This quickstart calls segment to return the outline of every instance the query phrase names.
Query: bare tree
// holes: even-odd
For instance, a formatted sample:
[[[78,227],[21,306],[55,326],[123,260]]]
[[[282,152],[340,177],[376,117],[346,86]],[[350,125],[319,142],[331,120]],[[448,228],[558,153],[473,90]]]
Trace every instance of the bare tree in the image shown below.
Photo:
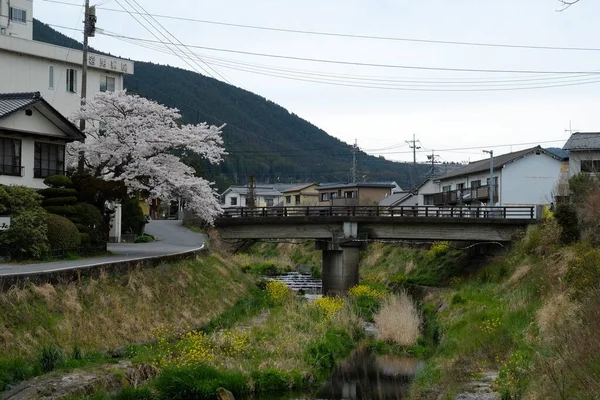
[[[573,5],[579,2],[581,0],[558,0],[560,4],[561,8],[558,10],[557,11],[561,12],[567,9]]]

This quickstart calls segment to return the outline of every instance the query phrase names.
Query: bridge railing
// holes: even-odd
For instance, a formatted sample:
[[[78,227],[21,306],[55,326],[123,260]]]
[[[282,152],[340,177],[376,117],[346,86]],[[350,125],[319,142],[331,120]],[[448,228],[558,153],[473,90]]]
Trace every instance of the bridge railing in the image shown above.
[[[449,207],[427,206],[402,206],[398,207],[378,206],[291,206],[289,207],[259,207],[255,208],[243,207],[225,208],[222,217],[265,218],[300,217],[354,216],[359,217],[424,217],[477,218],[524,219],[536,219],[535,206],[465,206]]]

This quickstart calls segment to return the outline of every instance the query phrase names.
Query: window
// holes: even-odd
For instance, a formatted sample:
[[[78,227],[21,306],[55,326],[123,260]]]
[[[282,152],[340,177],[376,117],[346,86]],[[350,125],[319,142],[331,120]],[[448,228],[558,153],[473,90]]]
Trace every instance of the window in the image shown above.
[[[49,68],[49,89],[54,89],[54,66],[50,65]]]
[[[329,193],[321,193],[320,197],[320,201],[322,202],[330,200],[329,199]]]
[[[67,69],[66,78],[66,90],[69,92],[76,93],[77,89],[77,71],[74,69],[69,69],[71,68]]]
[[[235,197],[231,197],[230,200],[230,205],[234,206],[237,205],[237,200],[239,200]]]
[[[115,78],[113,77],[106,76],[102,76],[100,80],[100,91],[103,92],[109,91],[110,92],[114,92],[115,90]]]
[[[16,22],[25,23],[27,22],[26,14],[26,10],[19,9],[14,7],[10,7],[9,14],[9,19]]]
[[[345,191],[344,193],[344,197],[347,198],[356,198],[356,191]]]
[[[301,195],[295,195],[295,205],[299,205],[301,202]]]
[[[494,186],[497,186],[498,184],[498,177],[494,177]],[[486,183],[489,187],[490,181],[490,180],[491,179],[487,178]]]
[[[65,147],[64,145],[44,143],[35,142],[34,173],[34,178],[45,178],[54,175],[64,175],[64,169]]]
[[[286,199],[286,204],[291,204],[291,195],[288,195],[284,198]]]
[[[461,183],[456,185],[457,186],[457,190],[461,190],[461,191],[463,190],[465,185],[464,183]]]
[[[481,180],[475,180],[471,182],[471,186],[472,188],[476,188],[481,187]]]
[[[338,197],[338,193],[336,192],[334,192],[330,194],[330,197],[333,201],[333,199],[337,199]]]
[[[434,195],[424,195],[424,205],[434,205]]]
[[[22,176],[21,159],[21,140],[5,138],[0,138],[0,174],[14,176]]]
[[[595,173],[600,172],[600,160],[582,160],[581,163],[581,172],[588,173]]]
[[[272,198],[269,198],[265,199],[266,206],[268,207],[272,207],[274,204],[274,200]]]
[[[451,185],[446,185],[448,186],[443,186],[442,188],[442,192],[450,192],[451,190]]]

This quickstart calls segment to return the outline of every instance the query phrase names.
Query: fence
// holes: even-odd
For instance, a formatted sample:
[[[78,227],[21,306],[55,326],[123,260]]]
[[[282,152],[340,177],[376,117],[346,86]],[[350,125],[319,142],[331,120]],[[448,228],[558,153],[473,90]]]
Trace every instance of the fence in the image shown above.
[[[431,217],[474,218],[536,219],[536,206],[479,206],[475,207],[465,206],[448,207],[428,206],[408,206],[394,207],[372,206],[292,206],[290,207],[274,207],[252,208],[248,207],[226,208],[221,218],[241,217],[246,218],[305,217],[349,216],[354,217]]]

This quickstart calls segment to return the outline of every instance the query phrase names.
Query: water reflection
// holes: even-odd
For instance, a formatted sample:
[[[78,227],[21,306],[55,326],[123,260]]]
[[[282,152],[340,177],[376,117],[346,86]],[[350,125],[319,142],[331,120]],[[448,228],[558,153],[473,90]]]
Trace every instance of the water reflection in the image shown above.
[[[349,400],[397,400],[407,398],[410,382],[422,365],[423,361],[412,358],[388,356],[377,356],[365,347],[358,349],[347,359],[338,364],[332,375],[318,392],[311,394],[276,394],[262,395],[257,399],[264,400],[288,400],[307,399],[336,400],[340,399]]]

